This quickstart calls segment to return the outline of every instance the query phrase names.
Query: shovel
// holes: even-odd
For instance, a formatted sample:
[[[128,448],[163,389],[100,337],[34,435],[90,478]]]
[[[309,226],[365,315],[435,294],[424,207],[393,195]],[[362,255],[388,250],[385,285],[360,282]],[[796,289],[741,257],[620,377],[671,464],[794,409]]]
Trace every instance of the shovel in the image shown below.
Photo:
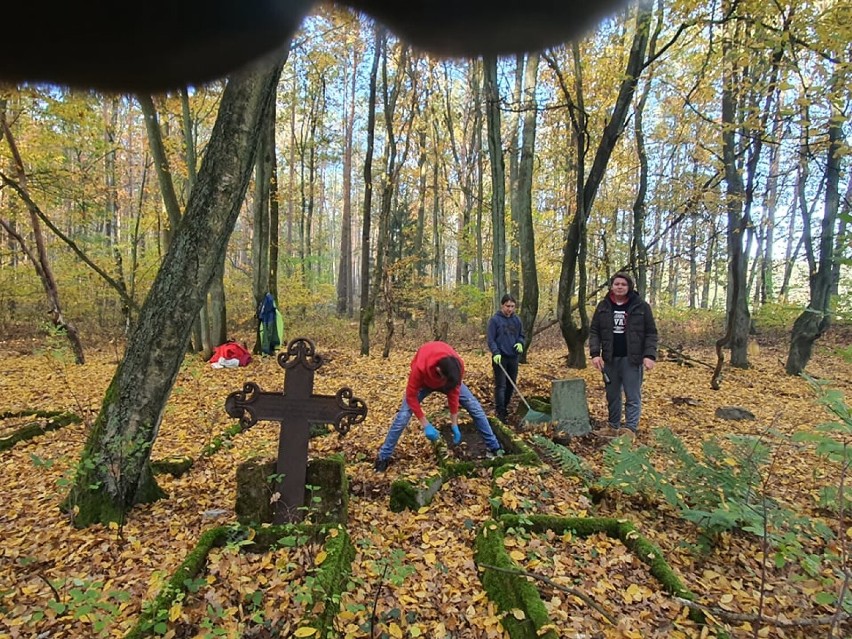
[[[540,423],[547,423],[552,421],[551,416],[542,412],[533,410],[515,383],[502,365],[502,363],[497,363],[509,382],[517,393],[519,397],[528,409],[523,421],[531,424]]]

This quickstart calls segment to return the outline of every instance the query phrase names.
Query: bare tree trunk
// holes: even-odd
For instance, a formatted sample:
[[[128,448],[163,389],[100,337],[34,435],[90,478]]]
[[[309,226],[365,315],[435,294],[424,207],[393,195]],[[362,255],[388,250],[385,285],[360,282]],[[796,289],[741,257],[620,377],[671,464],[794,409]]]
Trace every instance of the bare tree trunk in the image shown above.
[[[363,175],[364,179],[364,196],[361,250],[362,250],[360,275],[361,279],[359,325],[360,347],[361,355],[369,355],[370,344],[369,337],[369,331],[373,321],[374,309],[370,307],[370,244],[372,193],[372,165],[375,128],[378,66],[386,36],[384,29],[377,26],[375,36],[375,53],[370,75],[368,105],[367,148],[365,154]]]
[[[826,163],[826,192],[820,238],[818,267],[810,276],[810,301],[807,307],[794,323],[785,371],[791,375],[797,375],[803,372],[810,359],[814,342],[827,331],[831,323],[831,308],[834,267],[835,229],[839,208],[839,186],[842,158],[841,148],[844,143],[843,123],[844,119],[836,108],[832,106],[832,112],[828,127],[828,145]],[[835,83],[842,76],[838,73],[835,77]]]
[[[523,284],[523,293],[518,314],[524,327],[527,338],[520,361],[526,361],[526,356],[533,338],[533,332],[539,304],[539,288],[537,274],[534,232],[532,214],[532,185],[537,115],[537,102],[535,97],[539,59],[538,53],[530,53],[526,64],[524,83],[524,108],[521,150],[518,168],[517,193],[514,199],[517,209],[515,217],[518,228],[518,242]]]
[[[510,214],[511,222],[507,236],[509,253],[508,258],[509,263],[508,267],[509,289],[516,296],[521,294],[520,267],[520,256],[517,232],[518,228],[519,162],[520,155],[519,132],[521,124],[520,111],[517,107],[521,104],[524,78],[525,54],[517,54],[515,60],[515,76],[514,88],[511,101],[516,106],[514,113],[510,113],[509,124],[510,136],[508,153],[509,157],[509,174]]]
[[[200,309],[240,211],[252,168],[264,116],[270,107],[281,70],[280,65],[233,76],[228,82],[196,185],[190,195],[185,218],[173,237],[173,241],[141,310],[137,327],[130,337],[124,357],[113,378],[83,452],[74,485],[64,505],[71,512],[76,526],[100,522],[122,521],[127,510],[135,504],[154,501],[163,495],[153,478],[149,463],[150,453],[162,419],[164,409],[184,356],[192,321]]]
[[[357,55],[353,57],[351,73],[351,89],[348,95],[348,115],[344,116],[344,137],[342,189],[343,193],[341,224],[341,244],[337,286],[337,314],[352,317],[353,312],[352,245],[352,161],[355,114],[356,86],[358,60]]]
[[[578,45],[574,43],[576,106],[561,74],[552,58],[544,57],[557,74],[563,94],[568,102],[576,138],[578,162],[577,173],[576,214],[568,229],[564,246],[558,293],[557,314],[562,334],[569,351],[568,366],[582,368],[587,364],[583,344],[588,336],[589,322],[584,300],[586,296],[586,256],[587,248],[586,223],[616,143],[622,133],[640,74],[644,67],[649,39],[649,28],[652,15],[652,0],[641,0],[637,8],[635,30],[627,63],[611,115],[602,132],[589,174],[585,176],[585,151],[588,133],[582,97],[581,65]],[[577,309],[580,320],[579,328],[574,322],[572,309],[575,278],[577,282]]]
[[[85,363],[83,348],[78,332],[74,324],[65,318],[60,301],[58,289],[49,261],[39,218],[28,192],[25,168],[7,120],[6,99],[0,99],[0,126],[6,139],[13,158],[17,181],[28,202],[32,233],[36,247],[35,254],[30,250],[22,236],[16,232],[12,224],[0,219],[0,223],[10,236],[18,242],[21,248],[28,256],[39,277],[46,295],[49,307],[49,315],[54,326],[66,335],[77,364]]]
[[[502,145],[500,103],[497,81],[497,58],[484,58],[484,77],[487,135],[491,171],[492,193],[492,273],[495,308],[506,289],[506,245],[505,222],[505,172]]]
[[[274,118],[275,110],[274,106],[266,113],[259,138],[256,159],[253,206],[252,261],[252,289],[255,309],[259,309],[268,290],[269,277],[270,199],[271,193],[270,188],[272,161],[274,153],[274,127],[269,127],[270,119]],[[252,353],[261,354],[260,322],[255,320],[255,341]]]

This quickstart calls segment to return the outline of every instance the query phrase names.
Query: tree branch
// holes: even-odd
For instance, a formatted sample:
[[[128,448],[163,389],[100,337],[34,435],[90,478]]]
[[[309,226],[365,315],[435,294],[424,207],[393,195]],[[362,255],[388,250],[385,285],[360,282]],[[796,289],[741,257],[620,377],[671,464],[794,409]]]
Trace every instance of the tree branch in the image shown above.
[[[71,248],[78,257],[101,277],[115,290],[126,305],[138,313],[139,307],[129,296],[124,285],[114,279],[90,259],[77,245],[72,239],[68,237],[58,228],[50,220],[30,197],[26,190],[17,182],[0,171],[0,179],[14,190],[32,213],[38,216],[51,231]]]
[[[486,564],[478,564],[482,568],[522,576],[538,580],[555,589],[573,595],[580,599],[590,607],[594,609],[612,625],[617,625],[615,618],[610,615],[606,610],[584,593],[575,588],[561,585],[546,576],[540,574],[518,569],[504,568]]]
[[[828,625],[832,624],[837,615],[791,620],[759,615],[731,612],[718,608],[705,605],[676,596],[673,598],[679,603],[688,607],[722,619],[726,621],[739,622],[760,623],[775,626],[781,628],[799,628]],[[841,620],[850,618],[849,613],[842,613]]]

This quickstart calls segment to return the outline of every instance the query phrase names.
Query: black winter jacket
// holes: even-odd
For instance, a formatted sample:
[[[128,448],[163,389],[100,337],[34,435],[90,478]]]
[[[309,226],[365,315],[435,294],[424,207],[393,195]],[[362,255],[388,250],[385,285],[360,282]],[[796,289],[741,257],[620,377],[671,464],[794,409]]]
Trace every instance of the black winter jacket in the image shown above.
[[[656,360],[658,340],[658,333],[650,306],[633,290],[628,295],[628,302],[626,332],[627,356],[632,365],[640,366],[645,357]],[[605,362],[611,362],[613,358],[613,305],[609,293],[597,306],[591,322],[589,338],[590,357],[602,356]]]

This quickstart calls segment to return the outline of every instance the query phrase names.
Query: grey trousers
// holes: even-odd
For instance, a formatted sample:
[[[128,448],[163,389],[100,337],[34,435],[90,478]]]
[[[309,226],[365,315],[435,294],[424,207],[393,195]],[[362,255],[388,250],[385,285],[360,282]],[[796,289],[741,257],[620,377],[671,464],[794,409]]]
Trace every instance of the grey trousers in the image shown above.
[[[608,406],[608,422],[612,428],[619,428],[621,423],[622,409],[622,391],[626,399],[625,406],[625,413],[626,427],[634,431],[637,430],[641,412],[641,391],[644,369],[642,363],[637,366],[630,364],[628,357],[615,357],[614,361],[605,363],[604,370],[612,381],[605,387]]]

